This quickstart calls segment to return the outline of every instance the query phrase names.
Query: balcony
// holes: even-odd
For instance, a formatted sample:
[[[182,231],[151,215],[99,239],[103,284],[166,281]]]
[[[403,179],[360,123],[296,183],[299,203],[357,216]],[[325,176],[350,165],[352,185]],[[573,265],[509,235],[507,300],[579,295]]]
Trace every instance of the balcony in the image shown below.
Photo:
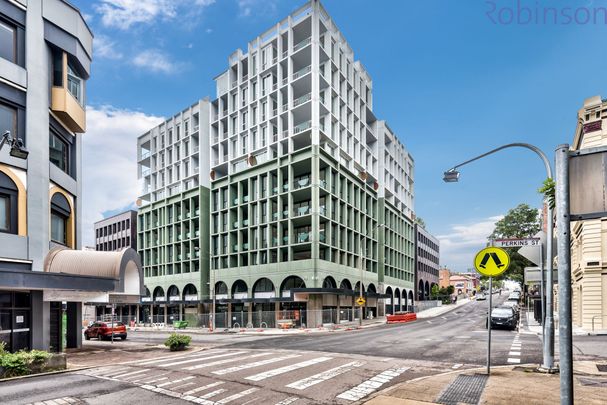
[[[294,182],[294,188],[295,190],[306,187],[310,185],[310,178],[309,176],[305,176],[298,179]]]
[[[308,93],[298,98],[293,101],[293,107],[297,107],[299,105],[311,100],[311,93]]]
[[[297,216],[302,216],[310,214],[310,206],[308,205],[304,205],[306,206],[301,206],[297,208],[294,212],[294,215]]]
[[[301,69],[293,74],[293,80],[295,80],[303,76],[311,71],[311,65],[309,65]]]
[[[294,129],[294,133],[296,134],[311,128],[311,120],[309,120],[298,125],[293,128]]]
[[[294,45],[293,50],[294,53],[303,48],[311,43],[311,37],[309,37],[298,43],[299,44]]]
[[[296,243],[303,243],[308,242],[310,237],[310,233],[308,232],[300,232],[296,234]]]

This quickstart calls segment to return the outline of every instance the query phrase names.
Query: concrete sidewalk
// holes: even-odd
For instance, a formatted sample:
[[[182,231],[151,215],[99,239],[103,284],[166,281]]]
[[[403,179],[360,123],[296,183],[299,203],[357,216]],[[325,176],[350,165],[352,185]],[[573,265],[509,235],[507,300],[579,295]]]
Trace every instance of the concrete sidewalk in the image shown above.
[[[417,318],[420,319],[429,318],[439,316],[451,311],[464,305],[472,301],[468,298],[459,299],[455,304],[448,304],[424,310],[417,313]]]
[[[467,404],[509,404],[520,402],[535,404],[555,404],[560,402],[559,374],[544,374],[535,372],[536,365],[521,366],[502,366],[493,368],[489,378],[483,368],[452,372],[415,379],[394,386],[379,393],[364,404],[373,405],[438,404],[462,403]],[[595,362],[583,361],[575,361],[574,366],[574,393],[575,403],[586,404],[604,404],[607,397],[607,372],[599,372]]]

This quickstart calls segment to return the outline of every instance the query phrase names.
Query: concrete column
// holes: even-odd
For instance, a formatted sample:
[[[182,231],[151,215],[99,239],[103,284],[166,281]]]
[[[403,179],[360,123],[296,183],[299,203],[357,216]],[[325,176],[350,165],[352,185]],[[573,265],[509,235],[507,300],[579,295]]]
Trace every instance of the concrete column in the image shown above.
[[[226,327],[231,328],[232,326],[232,304],[230,303],[228,303],[227,308],[227,318]]]
[[[82,302],[67,302],[67,325],[66,348],[78,348],[82,346]]]
[[[165,302],[164,307],[164,324],[167,325],[168,323],[168,306]]]
[[[278,326],[277,322],[279,318],[280,312],[280,303],[278,302],[276,302],[274,303],[275,307],[275,325]]]
[[[340,324],[340,312],[341,308],[340,303],[340,296],[338,295],[336,296],[337,300],[337,307],[336,312],[337,310],[336,319],[336,323],[339,324]]]
[[[140,305],[141,304],[137,304],[136,309],[136,314],[135,319],[136,317],[136,323],[139,323],[140,306]]]
[[[252,314],[253,308],[253,303],[251,302],[248,307],[248,313],[247,324],[252,324],[253,320],[253,312]],[[245,326],[246,328],[246,325]]]
[[[32,345],[32,349],[49,350],[50,340],[50,302],[43,301],[43,291],[31,291],[32,308],[31,311],[31,323],[30,330]]]
[[[183,304],[179,304],[179,321],[183,321]]]
[[[154,305],[152,304],[150,304],[150,323],[154,323]],[[144,321],[145,323],[145,320]]]

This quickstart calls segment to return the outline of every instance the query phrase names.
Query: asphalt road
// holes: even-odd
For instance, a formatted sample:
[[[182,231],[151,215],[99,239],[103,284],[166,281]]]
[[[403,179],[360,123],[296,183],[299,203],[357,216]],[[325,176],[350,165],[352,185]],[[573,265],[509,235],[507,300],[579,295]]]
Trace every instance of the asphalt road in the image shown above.
[[[0,404],[22,404],[68,397],[82,403],[151,403],[174,404],[180,403],[285,405],[290,404],[354,404],[362,401],[374,392],[416,377],[485,364],[486,355],[485,302],[471,302],[441,316],[401,325],[389,325],[347,332],[303,334],[276,337],[226,334],[192,334],[194,343],[208,349],[201,352],[177,354],[168,358],[164,353],[150,359],[110,365],[53,376],[44,376],[0,384]],[[496,329],[493,333],[493,351],[492,360],[494,364],[539,363],[541,354],[540,340],[534,335]],[[166,333],[139,332],[129,334],[128,344],[157,342],[166,339]],[[112,345],[118,349],[121,342]]]

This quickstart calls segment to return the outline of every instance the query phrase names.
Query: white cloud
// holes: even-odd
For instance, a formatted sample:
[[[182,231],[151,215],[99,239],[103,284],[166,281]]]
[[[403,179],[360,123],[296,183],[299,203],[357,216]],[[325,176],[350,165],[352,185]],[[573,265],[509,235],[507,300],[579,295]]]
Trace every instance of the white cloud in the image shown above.
[[[465,271],[473,267],[474,254],[480,249],[486,246],[488,236],[493,232],[496,222],[504,217],[500,215],[482,219],[477,222],[466,224],[458,224],[452,225],[450,233],[436,236],[440,241],[440,249],[441,265],[446,265],[449,269],[457,271]]]
[[[102,35],[99,35],[94,38],[94,49],[95,57],[117,60],[122,58],[123,54],[116,50],[116,43],[106,36]]]
[[[249,17],[253,15],[260,15],[275,14],[277,7],[276,0],[238,0],[237,2],[239,10],[239,17]]]
[[[87,106],[87,133],[83,135],[83,153],[82,157],[83,175],[83,216],[82,221],[83,245],[93,245],[93,223],[103,218],[102,213],[111,210],[121,209],[129,206],[135,201],[139,193],[137,177],[137,137],[162,121],[161,117],[152,116],[136,111],[117,109],[110,106],[95,107]]]
[[[157,49],[149,49],[141,52],[134,57],[132,61],[132,64],[138,67],[152,71],[152,72],[169,74],[174,73],[184,66],[181,63],[173,62],[168,55]]]
[[[185,14],[190,17],[194,15],[199,14],[202,10],[215,2],[215,0],[196,0],[193,2],[190,0],[100,0],[100,3],[94,6],[95,11],[101,15],[101,20],[104,26],[109,27],[113,27],[125,30],[136,24],[148,24],[158,20],[168,21]]]

